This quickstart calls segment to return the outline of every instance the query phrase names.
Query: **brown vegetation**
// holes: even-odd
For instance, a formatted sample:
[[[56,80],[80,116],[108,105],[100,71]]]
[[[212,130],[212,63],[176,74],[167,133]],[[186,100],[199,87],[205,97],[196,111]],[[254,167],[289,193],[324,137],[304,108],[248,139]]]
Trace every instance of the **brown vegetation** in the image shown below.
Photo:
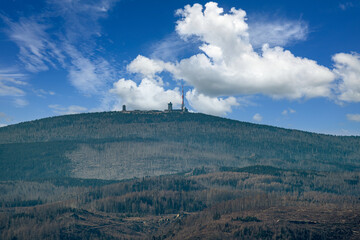
[[[0,228],[0,239],[358,239],[360,235],[360,187],[356,180],[360,176],[358,172],[343,173],[309,172],[288,171],[260,166],[250,168],[211,172],[204,168],[195,170],[184,175],[176,175],[135,179],[106,185],[93,182],[91,186],[68,179],[62,185],[60,181],[44,182],[2,182],[0,186],[1,193]],[[24,196],[31,192],[28,198]]]

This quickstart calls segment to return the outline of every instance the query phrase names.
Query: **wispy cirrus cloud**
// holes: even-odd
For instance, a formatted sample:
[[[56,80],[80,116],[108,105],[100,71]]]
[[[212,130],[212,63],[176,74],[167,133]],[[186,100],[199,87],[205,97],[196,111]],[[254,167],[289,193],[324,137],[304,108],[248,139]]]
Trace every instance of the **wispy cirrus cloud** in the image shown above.
[[[93,58],[91,56],[85,57],[74,45],[69,44],[68,43],[64,49],[66,53],[70,56],[71,60],[70,64],[67,67],[69,79],[72,85],[82,92],[86,94],[97,94],[101,93],[106,85],[110,80],[114,78],[114,73],[115,71],[111,65],[103,58],[99,57]]]
[[[34,89],[33,91],[35,95],[42,98],[46,98],[48,96],[52,96],[57,94],[53,91],[47,91],[43,89]]]
[[[0,97],[4,97],[12,99],[12,103],[17,107],[23,107],[27,105],[28,103],[26,99],[25,98],[26,93],[24,89],[28,84],[24,79],[25,79],[26,75],[21,73],[19,73],[14,69],[0,69]]]
[[[77,1],[59,1],[49,0],[47,11],[38,14],[27,18],[23,17],[15,21],[3,16],[2,19],[7,23],[8,27],[5,32],[8,34],[9,38],[17,44],[19,48],[19,58],[23,63],[26,69],[31,72],[37,72],[46,71],[52,68],[62,68],[68,71],[68,76],[70,83],[81,92],[87,95],[92,94],[103,94],[106,90],[106,86],[113,77],[114,70],[110,64],[99,54],[94,54],[97,48],[95,39],[101,35],[101,28],[98,22],[100,18],[105,18],[113,5],[118,0],[85,1],[81,0]],[[54,21],[55,18],[62,18],[64,21]],[[60,22],[62,25],[58,26]]]
[[[112,0],[88,1],[84,0],[74,1],[63,1],[49,0],[48,3],[52,7],[53,11],[64,19],[64,31],[61,37],[64,43],[61,48],[70,59],[66,67],[69,73],[68,76],[72,85],[85,94],[103,94],[108,91],[106,89],[108,83],[114,79],[115,70],[105,58],[101,57],[100,53],[96,51],[96,39],[102,35],[102,31],[99,20],[107,17],[110,10],[118,0]]]
[[[151,52],[150,57],[153,59],[157,59],[165,61],[175,62],[179,59],[183,58],[190,54],[191,55],[199,52],[198,46],[199,47],[201,43],[197,38],[189,38],[185,40],[180,36],[176,33],[172,33],[160,41],[152,45],[150,49]]]
[[[18,46],[20,51],[19,54],[19,58],[24,64],[26,69],[31,72],[36,72],[45,71],[49,69],[49,65],[55,67],[58,62],[63,63],[65,58],[65,57],[59,48],[50,37],[50,35],[46,31],[51,27],[43,23],[42,19],[38,19],[34,17],[30,18],[20,18],[16,23],[8,18],[2,17],[9,27],[5,32],[7,33],[11,40],[13,40]]]
[[[286,109],[282,111],[282,115],[287,116],[287,115],[296,113],[297,112],[293,109],[291,108],[287,108],[289,109]]]
[[[108,13],[114,5],[114,4],[120,0],[79,0],[75,1],[69,0],[64,1],[52,0],[48,0],[48,5],[49,5],[53,15],[59,16],[64,19],[64,36],[68,41],[72,42],[81,41],[95,37],[100,36],[102,31],[99,23],[99,19],[106,18],[108,15]],[[87,42],[88,45],[91,45],[91,42]]]
[[[347,114],[346,116],[349,121],[360,122],[360,114]]]
[[[2,123],[0,123],[0,126],[5,126],[13,120],[12,117],[9,116],[3,112],[0,112],[0,122],[4,122]]]
[[[339,3],[339,8],[344,11],[345,11],[350,8],[352,8],[356,5],[352,2],[350,1],[346,2],[343,2]]]
[[[268,44],[271,46],[285,46],[294,42],[307,40],[306,39],[309,31],[307,23],[301,20],[296,21],[285,19],[278,19],[272,20],[269,18],[258,17],[255,21],[249,23],[249,38],[250,42],[254,48],[261,48],[263,44]]]
[[[49,105],[48,107],[53,110],[54,113],[61,115],[77,114],[78,113],[86,112],[88,109],[85,107],[80,106],[76,105],[71,105],[66,107],[56,104],[51,104],[53,105]]]
[[[256,113],[253,117],[253,121],[257,122],[261,122],[263,118],[262,115],[261,115],[258,113]]]
[[[0,73],[0,96],[11,96],[15,97],[24,96],[25,94],[25,93],[19,86],[23,85],[23,83],[17,80],[7,79],[2,79]]]
[[[15,107],[21,108],[26,106],[30,103],[25,99],[21,98],[15,98],[13,102]]]

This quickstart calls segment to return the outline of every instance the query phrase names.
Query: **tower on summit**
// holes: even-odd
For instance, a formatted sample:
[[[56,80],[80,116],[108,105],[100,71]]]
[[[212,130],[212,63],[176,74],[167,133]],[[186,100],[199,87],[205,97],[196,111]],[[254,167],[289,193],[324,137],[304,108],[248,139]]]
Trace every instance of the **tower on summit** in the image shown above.
[[[182,83],[182,98],[181,109],[173,109],[173,105],[172,102],[169,102],[168,105],[168,109],[163,111],[167,112],[184,112],[182,113],[188,112],[188,110],[185,106],[184,99],[184,88]]]
[[[184,111],[185,110],[184,101],[184,94],[183,83],[182,85],[182,101],[181,110]]]

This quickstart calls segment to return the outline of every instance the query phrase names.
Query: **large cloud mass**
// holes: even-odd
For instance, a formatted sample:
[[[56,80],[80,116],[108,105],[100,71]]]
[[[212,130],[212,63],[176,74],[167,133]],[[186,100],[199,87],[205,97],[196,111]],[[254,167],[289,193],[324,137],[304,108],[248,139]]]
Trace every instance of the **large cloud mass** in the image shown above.
[[[143,56],[139,55],[127,66],[127,70],[132,73],[140,73],[142,76],[152,78],[158,73],[160,73],[165,70],[168,71],[174,71],[174,65],[170,63],[166,63],[160,60],[153,60]]]
[[[188,6],[177,12],[183,17],[177,23],[176,31],[183,37],[197,36],[204,42],[200,49],[204,52],[183,60],[177,65],[176,77],[184,80],[195,87],[200,92],[212,96],[236,94],[254,94],[259,93],[278,98],[286,98],[293,99],[300,98],[325,97],[330,95],[330,84],[335,79],[335,75],[328,68],[318,65],[315,61],[304,58],[296,57],[290,52],[280,47],[270,47],[264,44],[260,53],[255,52],[249,41],[248,26],[245,21],[246,14],[243,10],[231,9],[230,13],[224,14],[223,9],[218,7],[217,3],[212,2],[205,4],[205,11],[200,4]]]
[[[144,78],[138,86],[135,82],[131,80],[121,79],[115,83],[113,89],[109,90],[113,93],[118,95],[122,99],[122,103],[127,105],[131,109],[145,109],[150,110],[155,109],[162,110],[166,108],[168,102],[172,102],[177,107],[181,102],[181,97],[180,93],[178,89],[170,90],[166,90],[157,82],[151,79]]]
[[[233,8],[227,13],[214,2],[208,2],[204,8],[201,4],[188,5],[176,12],[180,18],[176,24],[176,32],[184,41],[197,39],[197,45],[200,41],[199,53],[172,63],[162,61],[158,59],[151,59],[140,55],[129,64],[127,68],[128,72],[138,74],[144,79],[138,86],[134,81],[121,79],[114,86],[112,91],[120,95],[124,102],[134,107],[148,108],[164,106],[164,101],[178,101],[177,90],[166,90],[160,76],[161,72],[170,72],[175,80],[184,80],[188,86],[193,87],[186,94],[186,98],[191,107],[196,110],[217,115],[223,115],[231,111],[232,107],[239,105],[238,101],[235,97],[241,95],[262,94],[278,99],[282,98],[291,99],[306,99],[318,97],[332,97],[334,92],[338,94],[338,98],[342,101],[360,101],[360,91],[359,87],[360,65],[359,56],[355,54],[338,54],[333,57],[336,67],[332,70],[320,65],[316,61],[296,56],[279,46],[273,47],[274,43],[280,43],[284,45],[292,39],[305,39],[307,28],[299,23],[294,29],[293,24],[279,30],[284,38],[270,40],[259,48],[251,44],[264,42],[264,36],[250,31],[246,20],[246,12],[240,9]],[[334,84],[337,78],[341,79],[340,85]],[[286,28],[290,32],[286,35]],[[249,36],[251,32],[255,36]],[[269,24],[264,27],[273,25]]]
[[[204,94],[198,93],[195,88],[194,90],[191,90],[186,93],[186,98],[188,101],[191,107],[201,112],[214,115],[223,115],[227,113],[231,112],[231,107],[239,105],[234,97],[229,97],[224,99],[222,98],[213,97],[205,96]]]
[[[130,109],[164,109],[171,100],[176,106],[181,103],[179,88],[174,88],[174,82],[163,82],[165,71],[175,80],[183,81],[189,90],[186,94],[186,99],[194,110],[220,115],[231,112],[232,108],[239,105],[241,95],[263,94],[273,98],[304,99],[319,97],[333,97],[342,102],[360,102],[360,58],[358,54],[339,53],[333,56],[334,65],[333,70],[320,65],[316,61],[297,56],[283,48],[290,42],[306,39],[308,28],[306,23],[299,21],[268,19],[258,16],[248,25],[245,10],[233,8],[227,13],[214,2],[209,2],[203,6],[199,4],[188,5],[176,12],[179,17],[175,27],[176,32],[156,47],[151,58],[139,55],[126,68],[128,74],[113,84],[117,70],[103,55],[101,48],[96,41],[102,32],[99,20],[106,17],[117,0],[85,1],[62,1],[48,0],[47,10],[42,13],[28,18],[22,17],[15,21],[0,14],[0,18],[7,24],[8,28],[5,32],[19,47],[19,59],[23,62],[26,69],[31,72],[39,72],[51,69],[65,69],[72,85],[86,95],[94,95],[102,97],[102,106],[114,104],[111,99],[116,95],[120,100],[115,100],[116,104],[127,104]],[[0,96],[15,97],[17,106],[25,105],[25,92],[21,86],[23,82],[17,79],[6,77],[0,70]],[[180,55],[187,58],[178,59]],[[132,75],[136,80],[131,80]]]

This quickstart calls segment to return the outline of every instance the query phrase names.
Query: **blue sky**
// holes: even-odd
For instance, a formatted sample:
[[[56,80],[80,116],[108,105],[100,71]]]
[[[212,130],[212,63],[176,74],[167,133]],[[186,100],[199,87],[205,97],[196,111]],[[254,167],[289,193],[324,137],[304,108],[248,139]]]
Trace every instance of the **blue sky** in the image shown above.
[[[295,1],[264,0],[246,1],[219,1],[117,0],[82,1],[78,0],[47,0],[37,1],[15,0],[2,0],[0,4],[0,126],[57,115],[85,112],[119,110],[124,103],[128,109],[165,109],[170,100],[178,107],[181,102],[181,85],[184,84],[186,106],[192,111],[211,114],[239,120],[322,133],[342,135],[360,135],[360,1],[343,0]]]

